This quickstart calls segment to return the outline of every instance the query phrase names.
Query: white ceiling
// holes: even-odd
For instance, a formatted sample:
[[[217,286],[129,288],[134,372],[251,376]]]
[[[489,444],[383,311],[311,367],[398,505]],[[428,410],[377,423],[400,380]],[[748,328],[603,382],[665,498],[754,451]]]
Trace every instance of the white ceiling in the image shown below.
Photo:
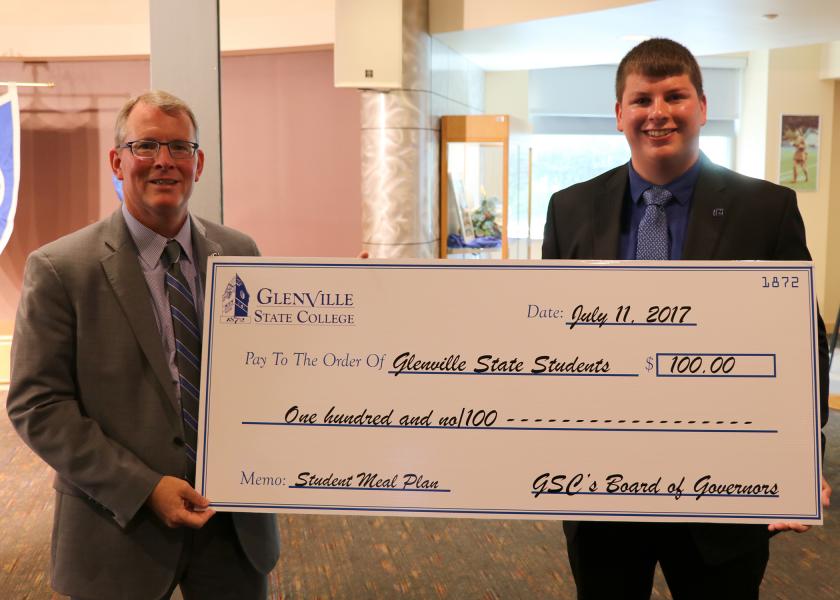
[[[512,70],[615,63],[640,39],[627,40],[623,36],[668,37],[684,43],[695,55],[710,55],[813,44],[840,40],[840,0],[659,0],[597,11],[487,28],[436,34],[437,38],[486,70]],[[779,16],[771,21],[761,15],[775,12]]]

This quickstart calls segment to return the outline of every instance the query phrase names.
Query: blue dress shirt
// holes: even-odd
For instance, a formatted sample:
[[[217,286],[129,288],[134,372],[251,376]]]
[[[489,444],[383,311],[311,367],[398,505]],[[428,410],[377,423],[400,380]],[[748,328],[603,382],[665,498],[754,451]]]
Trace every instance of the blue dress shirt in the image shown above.
[[[681,260],[686,233],[692,198],[702,162],[699,158],[690,169],[673,181],[663,186],[671,192],[674,197],[665,207],[668,224],[670,251],[670,260]],[[646,209],[642,194],[655,184],[646,181],[633,169],[632,160],[629,164],[629,184],[630,196],[625,198],[625,206],[622,213],[619,253],[619,258],[623,260],[634,260],[636,256],[637,236],[638,228]]]

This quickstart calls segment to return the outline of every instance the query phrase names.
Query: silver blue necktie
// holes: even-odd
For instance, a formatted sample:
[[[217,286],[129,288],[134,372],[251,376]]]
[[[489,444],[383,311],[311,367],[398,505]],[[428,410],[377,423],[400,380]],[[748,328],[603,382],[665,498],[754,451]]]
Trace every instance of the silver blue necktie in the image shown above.
[[[654,186],[645,191],[642,196],[646,206],[645,213],[639,225],[637,238],[636,255],[636,260],[668,260],[670,247],[665,206],[674,196],[667,189],[658,186]]]

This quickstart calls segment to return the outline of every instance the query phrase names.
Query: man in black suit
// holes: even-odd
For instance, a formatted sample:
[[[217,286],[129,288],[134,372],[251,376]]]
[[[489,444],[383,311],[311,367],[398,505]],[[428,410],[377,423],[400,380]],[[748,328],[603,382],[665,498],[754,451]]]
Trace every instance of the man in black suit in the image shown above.
[[[684,46],[667,39],[651,39],[636,46],[621,60],[616,77],[616,128],[624,133],[631,150],[631,161],[593,179],[553,194],[548,209],[542,254],[546,259],[625,259],[650,258],[649,235],[638,235],[654,219],[665,219],[667,232],[661,229],[661,252],[653,258],[708,260],[811,260],[805,241],[804,225],[792,190],[768,182],[743,176],[713,164],[699,149],[700,130],[706,121],[706,102],[699,65]],[[565,522],[569,558],[580,599],[650,598],[655,565],[659,562],[675,600],[686,598],[757,598],[766,566],[771,533],[784,530],[805,531],[809,527],[799,523],[752,525],[595,522]],[[820,395],[823,427],[828,419],[828,366],[825,327],[819,317]],[[822,501],[827,506],[831,490],[823,479]]]

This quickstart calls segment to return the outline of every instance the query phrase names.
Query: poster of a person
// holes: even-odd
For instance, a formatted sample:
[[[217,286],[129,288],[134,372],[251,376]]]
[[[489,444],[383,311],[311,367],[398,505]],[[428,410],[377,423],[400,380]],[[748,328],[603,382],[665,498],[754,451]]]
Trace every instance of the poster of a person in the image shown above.
[[[780,184],[798,191],[817,191],[819,143],[819,116],[787,115],[782,115],[779,180]]]

